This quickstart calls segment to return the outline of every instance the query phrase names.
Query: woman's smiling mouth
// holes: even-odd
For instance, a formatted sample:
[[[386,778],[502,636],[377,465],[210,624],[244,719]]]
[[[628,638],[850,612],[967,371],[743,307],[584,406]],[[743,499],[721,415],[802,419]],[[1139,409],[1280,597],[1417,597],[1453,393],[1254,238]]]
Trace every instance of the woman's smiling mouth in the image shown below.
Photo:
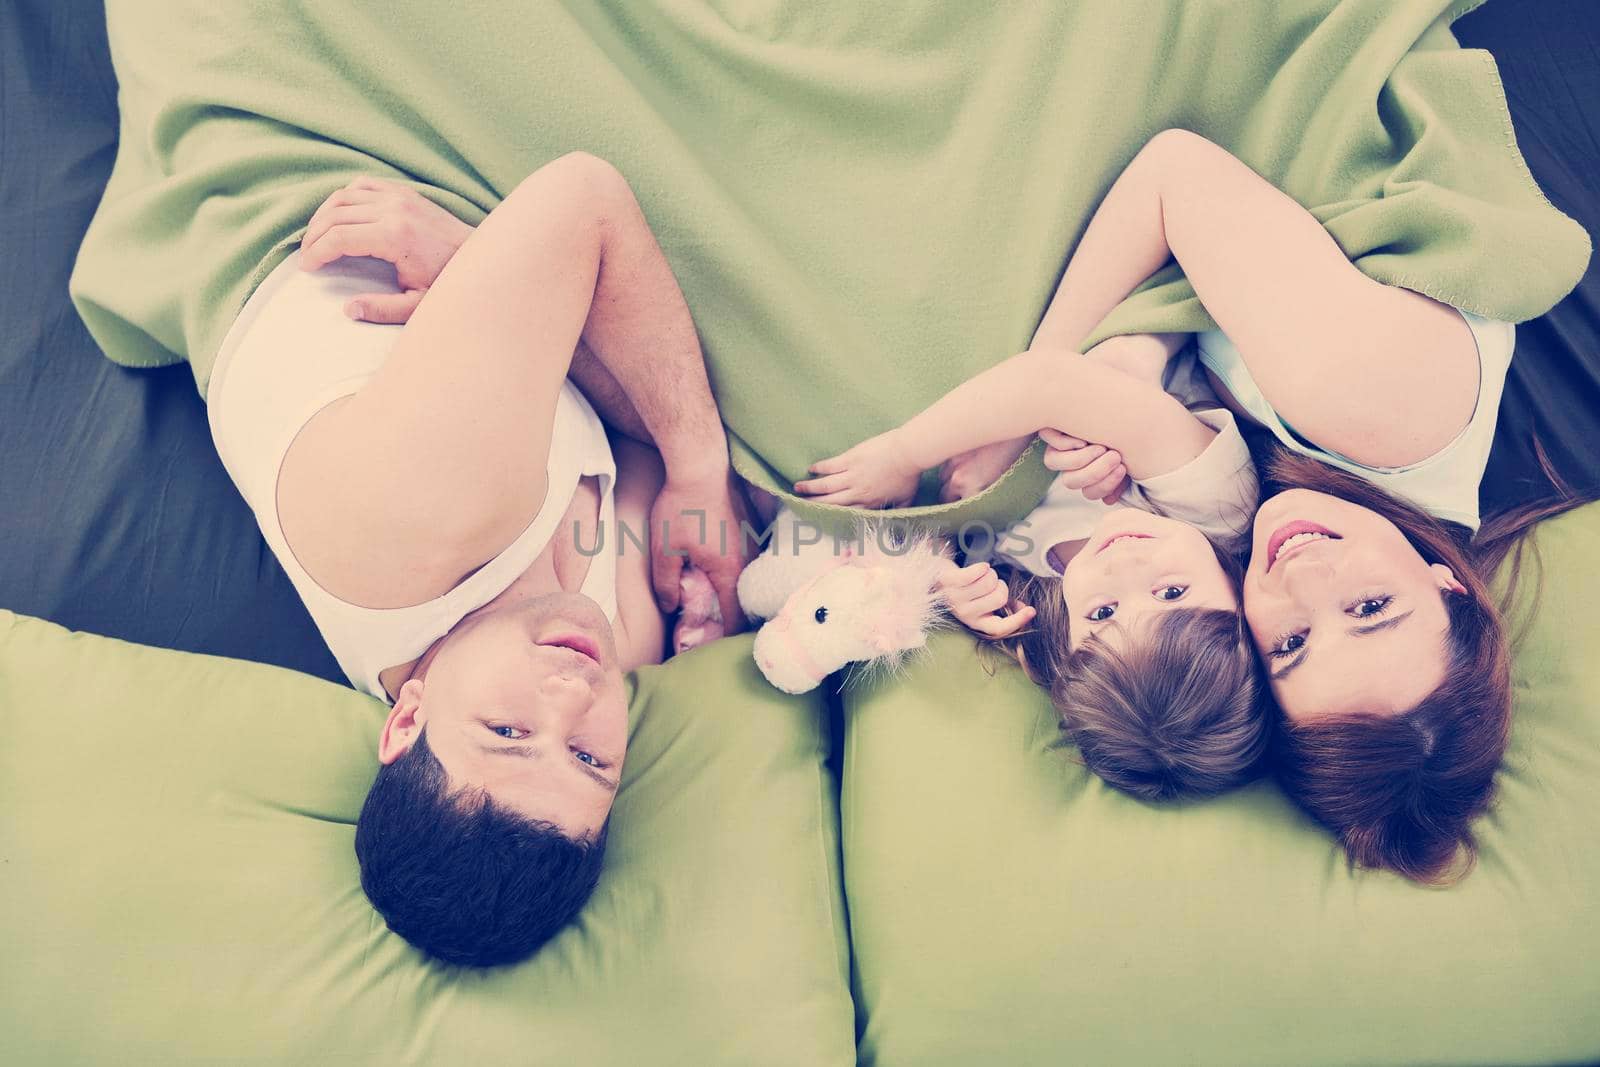
[[[1302,520],[1297,520],[1279,527],[1269,538],[1267,549],[1267,568],[1268,572],[1281,559],[1293,554],[1310,544],[1325,540],[1339,540],[1341,536],[1321,525]]]

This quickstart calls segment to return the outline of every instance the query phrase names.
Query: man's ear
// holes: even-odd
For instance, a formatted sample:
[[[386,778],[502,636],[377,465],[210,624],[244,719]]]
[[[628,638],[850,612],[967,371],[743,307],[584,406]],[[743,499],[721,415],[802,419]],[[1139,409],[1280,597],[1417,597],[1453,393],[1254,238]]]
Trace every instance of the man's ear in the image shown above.
[[[1441,563],[1431,564],[1430,569],[1439,588],[1443,591],[1464,595],[1468,592],[1465,587],[1456,577],[1451,569],[1446,565]]]
[[[380,736],[378,755],[381,763],[389,765],[409,751],[421,734],[425,721],[421,706],[424,683],[415,677],[404,683],[390,712]]]

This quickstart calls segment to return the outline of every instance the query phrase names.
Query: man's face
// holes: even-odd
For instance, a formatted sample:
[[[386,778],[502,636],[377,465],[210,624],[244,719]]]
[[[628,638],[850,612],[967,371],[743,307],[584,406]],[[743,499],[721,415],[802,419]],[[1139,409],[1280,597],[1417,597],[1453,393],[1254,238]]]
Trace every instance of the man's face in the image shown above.
[[[380,761],[390,763],[408,751],[425,725],[431,749],[447,772],[451,789],[483,789],[498,805],[555,826],[571,838],[597,835],[608,816],[620,778],[627,740],[627,699],[611,627],[596,603],[578,594],[554,593],[496,607],[490,612],[468,614],[436,648],[417,676],[403,685],[380,740]]]

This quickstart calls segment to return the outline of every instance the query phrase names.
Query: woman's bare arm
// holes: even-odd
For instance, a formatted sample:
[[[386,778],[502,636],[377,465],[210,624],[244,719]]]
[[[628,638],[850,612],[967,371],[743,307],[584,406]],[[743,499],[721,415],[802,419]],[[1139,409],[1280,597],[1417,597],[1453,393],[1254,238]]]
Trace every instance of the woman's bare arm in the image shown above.
[[[1175,257],[1210,313],[1239,349],[1262,392],[1287,422],[1316,443],[1372,465],[1398,465],[1423,459],[1450,441],[1472,416],[1477,390],[1477,362],[1471,333],[1456,312],[1424,295],[1372,281],[1350,262],[1314,216],[1222,148],[1191,132],[1170,129],[1151,139],[1110,188],[1073,255],[1034,343],[1077,349],[1093,328],[1144,279]]]

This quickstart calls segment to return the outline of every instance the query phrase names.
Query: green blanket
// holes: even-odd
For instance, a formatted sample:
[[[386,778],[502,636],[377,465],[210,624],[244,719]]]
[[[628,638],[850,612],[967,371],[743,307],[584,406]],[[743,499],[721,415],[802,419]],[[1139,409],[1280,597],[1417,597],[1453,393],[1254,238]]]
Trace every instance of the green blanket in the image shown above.
[[[87,325],[112,359],[136,367],[190,360],[203,393],[219,341],[254,286],[296,242],[312,211],[328,193],[363,172],[411,179],[439,203],[475,222],[535,167],[576,148],[607,157],[629,176],[693,308],[741,471],[766,484],[800,477],[808,463],[903,420],[957,383],[1026,345],[1072,247],[1110,183],[1152,133],[1176,125],[1207,134],[1310,207],[1364,272],[1482,314],[1518,322],[1542,313],[1577,283],[1590,252],[1586,233],[1545,201],[1520,158],[1492,57],[1458,48],[1447,26],[1477,0],[1083,0],[989,5],[962,0],[866,5],[853,0],[443,5],[431,1],[111,0],[106,4],[122,109],[120,155],[76,267],[71,290]],[[1096,334],[1212,328],[1188,284],[1169,270],[1111,314]],[[1037,501],[1050,475],[1030,456],[987,495],[939,516],[948,522],[1016,519]]]

